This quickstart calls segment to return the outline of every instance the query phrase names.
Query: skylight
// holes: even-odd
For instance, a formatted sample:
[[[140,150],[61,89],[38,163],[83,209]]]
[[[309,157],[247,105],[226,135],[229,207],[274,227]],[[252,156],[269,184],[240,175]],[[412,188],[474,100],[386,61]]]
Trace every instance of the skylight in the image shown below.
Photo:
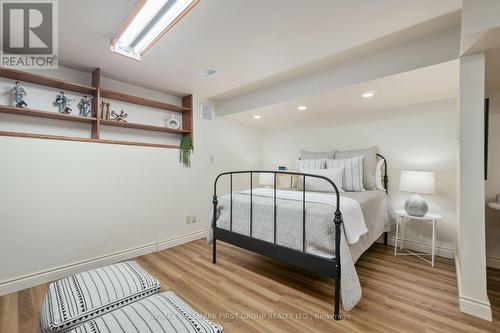
[[[124,55],[137,60],[142,60],[143,54],[199,2],[199,0],[140,0],[124,23],[111,41],[111,51]]]

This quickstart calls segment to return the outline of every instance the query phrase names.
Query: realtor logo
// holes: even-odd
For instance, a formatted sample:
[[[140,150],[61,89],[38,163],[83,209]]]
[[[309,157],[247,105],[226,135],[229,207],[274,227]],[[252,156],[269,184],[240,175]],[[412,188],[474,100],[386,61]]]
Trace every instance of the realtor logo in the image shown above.
[[[29,1],[19,0],[0,0],[2,24],[1,25],[2,32],[1,33],[2,40],[0,65],[4,67],[19,68],[57,68],[57,0],[33,0]]]

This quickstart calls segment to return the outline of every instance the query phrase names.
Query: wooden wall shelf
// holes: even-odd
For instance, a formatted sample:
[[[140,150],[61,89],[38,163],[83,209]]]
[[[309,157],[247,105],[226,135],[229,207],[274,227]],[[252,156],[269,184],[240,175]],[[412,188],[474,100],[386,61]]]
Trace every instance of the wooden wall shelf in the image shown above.
[[[191,111],[191,109],[180,106],[173,105],[168,103],[151,100],[143,98],[114,91],[107,89],[101,89],[101,98],[106,98],[110,99],[143,106],[159,109],[170,111],[179,112],[184,112]]]
[[[179,129],[173,129],[165,127],[150,125],[134,123],[126,122],[120,122],[109,120],[104,120],[100,120],[101,125],[128,128],[143,130],[159,132],[166,132],[180,134],[188,134],[191,132],[190,131]]]
[[[55,119],[69,121],[87,123],[92,123],[96,121],[96,118],[90,117],[84,117],[73,115],[60,114],[55,112],[44,111],[26,108],[21,108],[9,106],[0,105],[0,113],[6,113],[27,116],[43,118]]]
[[[153,143],[149,143],[126,141],[114,140],[98,139],[75,137],[61,136],[57,135],[37,134],[30,133],[16,132],[0,131],[0,136],[19,137],[28,138],[47,139],[51,140],[72,141],[82,142],[111,144],[124,145],[143,146],[148,147],[167,148],[180,149],[179,145],[157,144]]]
[[[82,117],[75,115],[67,115],[54,112],[0,105],[0,113],[6,113],[34,117],[86,123],[91,124],[91,137],[87,138],[42,134],[0,131],[0,136],[8,136],[86,142],[154,147],[179,149],[179,145],[162,144],[100,139],[101,125],[143,130],[147,131],[171,133],[193,138],[192,109],[193,104],[192,95],[183,97],[181,106],[130,95],[102,88],[100,84],[101,80],[100,69],[96,69],[92,74],[92,86],[87,86],[27,72],[0,67],[0,77],[59,89],[63,91],[67,90],[93,96],[93,117]],[[183,129],[172,129],[165,127],[144,124],[114,121],[101,119],[99,107],[101,98],[114,100],[182,114]]]
[[[55,88],[62,90],[68,90],[74,92],[78,92],[84,94],[92,95],[96,92],[96,88],[53,78],[31,73],[22,71],[4,68],[0,67],[0,77],[8,78],[13,80],[31,83],[50,87]]]

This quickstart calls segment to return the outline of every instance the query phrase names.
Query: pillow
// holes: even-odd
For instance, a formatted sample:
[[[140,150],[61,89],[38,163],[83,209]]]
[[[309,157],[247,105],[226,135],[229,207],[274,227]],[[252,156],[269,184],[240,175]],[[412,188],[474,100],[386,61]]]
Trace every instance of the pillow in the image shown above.
[[[343,185],[342,187],[346,191],[357,192],[364,191],[363,182],[363,164],[364,156],[360,156],[347,159],[336,159],[327,161],[327,168],[344,168]]]
[[[84,322],[138,300],[159,292],[160,284],[158,280],[149,274],[138,264],[134,261],[127,261],[77,274],[57,281],[50,284],[42,306],[40,317],[40,332],[44,333],[66,331]]]
[[[337,187],[340,192],[344,192],[342,188],[344,168],[339,168],[321,169],[311,170],[299,168],[297,172],[311,174],[323,176],[333,181]],[[325,192],[335,192],[334,188],[330,183],[323,179],[312,177],[305,177],[305,183],[306,191]],[[302,190],[303,184],[302,177],[301,176],[298,184],[299,190]]]
[[[114,332],[115,333],[161,332],[192,333],[224,333],[223,327],[210,321],[205,314],[199,312],[194,309],[172,291],[168,291],[163,293],[154,295],[136,302],[87,322],[66,333]]]
[[[383,190],[385,190],[383,183],[384,166],[384,162],[386,162],[382,159],[379,159],[377,163],[375,176],[376,184],[376,189]]]
[[[311,170],[309,169],[325,169],[327,159],[300,159],[302,160],[297,160],[295,164],[296,166],[296,170],[300,169],[299,168]]]
[[[299,157],[299,159],[334,159],[334,157],[336,152],[337,151],[333,150],[329,152],[313,152],[305,150],[301,150]]]
[[[349,151],[337,151],[335,155],[335,159],[345,159],[360,156],[364,156],[364,163],[363,167],[364,171],[363,176],[363,182],[364,188],[368,190],[372,190],[376,189],[375,170],[376,172],[378,147],[374,146],[366,149],[353,150]]]
[[[300,168],[309,170],[314,169],[325,169],[326,167],[326,163],[327,159],[303,159],[299,160],[296,160],[295,165],[295,170],[298,170]],[[292,176],[292,188],[298,188],[300,181],[299,177],[297,176]]]

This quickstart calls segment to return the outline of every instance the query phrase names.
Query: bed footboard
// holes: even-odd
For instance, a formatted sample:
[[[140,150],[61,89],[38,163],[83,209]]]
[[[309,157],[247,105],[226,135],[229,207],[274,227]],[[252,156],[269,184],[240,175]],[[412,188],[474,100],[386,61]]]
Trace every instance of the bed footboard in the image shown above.
[[[300,267],[309,271],[330,277],[335,279],[334,319],[340,320],[340,285],[341,281],[340,238],[341,226],[343,219],[340,209],[340,197],[338,188],[335,183],[326,177],[318,175],[304,173],[280,171],[235,171],[222,173],[218,175],[214,183],[214,189],[212,201],[213,207],[213,219],[212,223],[213,233],[213,263],[215,264],[217,260],[217,240],[225,242],[236,246],[271,258],[282,262]],[[306,177],[310,177],[322,179],[330,183],[336,195],[335,210],[333,222],[335,226],[335,254],[333,258],[326,258],[306,252]],[[277,198],[276,194],[277,188],[277,174],[283,174],[302,177],[302,250],[297,250],[283,246],[276,243],[277,218]],[[253,178],[254,174],[272,174],[274,178],[274,194],[273,198],[274,202],[273,207],[274,211],[273,226],[274,227],[273,242],[266,241],[252,237],[253,221]],[[250,178],[250,230],[248,236],[239,233],[233,232],[232,228],[233,176],[236,174],[248,174]],[[218,180],[223,176],[230,176],[230,213],[229,230],[217,227],[217,209],[218,205],[217,190],[217,186]]]

